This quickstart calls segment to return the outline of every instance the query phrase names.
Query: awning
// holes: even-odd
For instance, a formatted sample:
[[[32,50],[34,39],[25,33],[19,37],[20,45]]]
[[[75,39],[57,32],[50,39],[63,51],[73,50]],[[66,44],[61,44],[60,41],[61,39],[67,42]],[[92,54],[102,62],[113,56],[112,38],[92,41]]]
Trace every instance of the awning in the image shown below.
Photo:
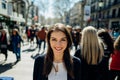
[[[0,21],[9,21],[10,19],[10,17],[6,15],[0,14]]]
[[[20,17],[18,17],[10,16],[10,20],[20,22],[25,22],[25,19]]]

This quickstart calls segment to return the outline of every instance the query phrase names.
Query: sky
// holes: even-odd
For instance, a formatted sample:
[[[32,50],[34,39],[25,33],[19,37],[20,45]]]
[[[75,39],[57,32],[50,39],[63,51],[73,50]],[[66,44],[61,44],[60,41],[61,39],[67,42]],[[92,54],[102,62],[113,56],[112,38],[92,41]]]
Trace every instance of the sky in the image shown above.
[[[49,6],[47,11],[43,13],[44,12],[40,12],[40,14],[45,15],[47,19],[48,18],[51,17],[49,18],[54,18],[53,10],[52,6],[53,0],[41,0],[44,1],[49,1],[49,4],[45,4]],[[39,0],[35,0],[35,4],[38,5],[39,5],[39,2],[38,4]],[[79,0],[73,0],[76,2],[81,1]],[[73,2],[73,4],[74,4],[74,3]]]
[[[47,19],[49,17],[53,18],[54,16],[53,12],[52,14],[53,11],[52,6],[53,0],[49,0],[50,3],[49,4],[48,12],[45,13]]]

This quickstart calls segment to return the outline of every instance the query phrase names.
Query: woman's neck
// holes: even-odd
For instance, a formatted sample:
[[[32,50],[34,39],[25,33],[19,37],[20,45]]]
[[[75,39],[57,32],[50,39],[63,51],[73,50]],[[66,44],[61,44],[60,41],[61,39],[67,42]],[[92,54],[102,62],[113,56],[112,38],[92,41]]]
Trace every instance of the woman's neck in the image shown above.
[[[63,62],[63,56],[58,56],[58,55],[54,57],[54,62],[59,63],[59,62]]]

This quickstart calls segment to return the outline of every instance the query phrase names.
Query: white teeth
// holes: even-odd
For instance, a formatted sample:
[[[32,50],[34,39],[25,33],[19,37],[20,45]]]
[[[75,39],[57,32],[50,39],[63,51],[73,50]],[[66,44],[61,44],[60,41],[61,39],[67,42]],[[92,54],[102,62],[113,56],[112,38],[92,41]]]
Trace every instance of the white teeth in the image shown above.
[[[54,48],[59,51],[60,50],[62,50],[62,48]]]

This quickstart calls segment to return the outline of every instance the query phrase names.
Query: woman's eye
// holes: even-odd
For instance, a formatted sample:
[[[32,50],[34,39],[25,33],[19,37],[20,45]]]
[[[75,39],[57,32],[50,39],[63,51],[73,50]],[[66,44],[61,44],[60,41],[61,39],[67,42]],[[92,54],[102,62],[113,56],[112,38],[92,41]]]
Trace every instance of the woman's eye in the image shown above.
[[[56,41],[56,39],[51,39],[52,41]]]
[[[61,41],[67,41],[66,37],[65,39],[61,39]]]
[[[66,39],[62,39],[61,41],[66,41]]]

